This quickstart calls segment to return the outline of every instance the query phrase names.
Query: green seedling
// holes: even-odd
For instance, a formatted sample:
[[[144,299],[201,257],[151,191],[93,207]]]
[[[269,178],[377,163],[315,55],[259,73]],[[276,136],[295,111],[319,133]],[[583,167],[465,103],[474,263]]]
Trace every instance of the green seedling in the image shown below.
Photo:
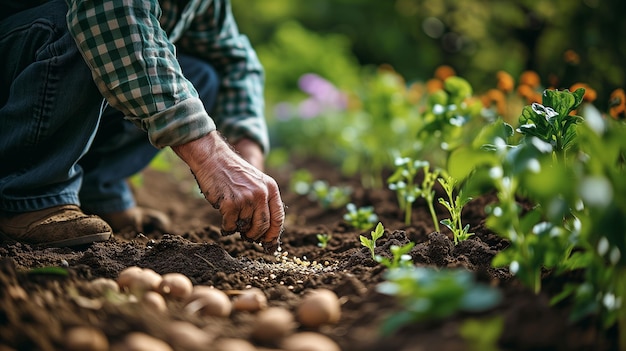
[[[451,218],[442,220],[441,223],[447,227],[452,231],[454,239],[454,243],[457,244],[461,241],[466,240],[475,233],[469,233],[469,223],[463,227],[461,219],[461,215],[464,205],[472,199],[468,197],[464,198],[461,190],[457,196],[453,195],[456,183],[456,180],[447,174],[444,178],[438,178],[439,183],[441,184],[448,198],[448,200],[439,197],[439,202],[449,211]]]
[[[346,222],[353,227],[360,230],[366,230],[371,228],[378,220],[378,216],[374,212],[374,208],[370,206],[366,206],[358,208],[353,203],[349,203],[345,206],[348,212],[343,217]]]
[[[415,177],[420,169],[427,165],[427,162],[416,160],[415,161],[408,157],[396,157],[394,163],[396,170],[387,180],[390,189],[396,192],[400,209],[404,211],[405,215],[405,224],[409,225],[411,221],[412,206],[417,197],[421,196],[422,190],[418,185],[414,183]]]
[[[336,186],[330,186],[327,181],[320,180],[312,182],[309,194],[309,198],[314,201],[318,202],[323,209],[337,209],[346,205],[350,200],[350,195],[352,191],[351,187],[347,186],[340,187]]]
[[[295,193],[299,195],[307,195],[311,190],[314,179],[310,171],[303,169],[297,169],[292,175],[290,181],[290,189]]]
[[[377,261],[376,260],[375,247],[376,249],[376,241],[382,237],[384,233],[384,228],[381,222],[379,222],[376,227],[374,231],[371,231],[371,239],[368,239],[365,235],[360,235],[360,240],[361,244],[369,249],[373,260]]]
[[[437,169],[430,171],[430,165],[426,164],[423,169],[424,173],[424,178],[422,183],[422,187],[421,196],[425,199],[429,209],[436,231],[440,232],[439,222],[438,222],[436,213],[434,207],[434,202],[435,192],[433,188],[436,180],[440,176],[441,171]]]
[[[499,351],[498,342],[503,331],[504,327],[504,317],[500,316],[495,317],[479,319],[469,319],[464,321],[459,328],[459,334],[466,340],[470,347],[470,351]]]
[[[329,234],[321,233],[316,235],[318,242],[317,246],[323,249],[324,249],[327,247],[328,243],[332,236]]]
[[[390,317],[382,324],[382,331],[384,335],[389,335],[401,327],[412,323],[430,320],[440,320],[448,317],[460,311],[471,312],[481,312],[496,306],[501,300],[501,294],[496,290],[486,285],[475,282],[471,272],[464,270],[438,270],[430,268],[411,266],[388,270],[385,274],[386,281],[377,286],[377,291],[383,294],[397,297],[404,308]]]
[[[437,232],[441,231],[440,230],[433,203],[435,194],[433,187],[440,173],[439,170],[430,171],[430,165],[428,161],[414,160],[407,157],[397,157],[394,162],[396,170],[387,180],[390,189],[396,191],[399,207],[405,214],[405,224],[409,225],[411,221],[412,204],[418,196],[423,197],[426,201]],[[424,174],[424,178],[421,185],[414,184],[414,178],[421,168]]]
[[[395,245],[390,245],[390,251],[392,255],[391,259],[379,255],[375,255],[375,260],[383,265],[389,269],[393,269],[401,267],[412,266],[412,257],[408,254],[415,245],[414,241],[406,244],[401,246]]]

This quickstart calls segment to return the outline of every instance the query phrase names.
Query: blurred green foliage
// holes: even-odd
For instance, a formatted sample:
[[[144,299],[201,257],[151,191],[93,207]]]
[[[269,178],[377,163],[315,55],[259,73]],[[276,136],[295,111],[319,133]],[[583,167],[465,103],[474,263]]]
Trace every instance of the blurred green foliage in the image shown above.
[[[297,77],[308,72],[315,72],[342,88],[355,82],[358,66],[388,64],[410,81],[428,79],[436,67],[442,64],[450,65],[480,93],[493,85],[495,71],[504,70],[516,77],[525,70],[536,70],[542,78],[543,87],[568,88],[575,82],[585,82],[595,89],[602,100],[613,90],[626,84],[623,59],[626,55],[626,41],[618,39],[626,37],[626,23],[623,19],[623,0],[509,0],[443,0],[435,1],[413,0],[317,0],[313,1],[275,0],[256,1],[232,0],[234,12],[241,30],[249,36],[267,70],[268,99],[270,104],[295,90]],[[598,107],[604,110],[607,102],[598,100]]]

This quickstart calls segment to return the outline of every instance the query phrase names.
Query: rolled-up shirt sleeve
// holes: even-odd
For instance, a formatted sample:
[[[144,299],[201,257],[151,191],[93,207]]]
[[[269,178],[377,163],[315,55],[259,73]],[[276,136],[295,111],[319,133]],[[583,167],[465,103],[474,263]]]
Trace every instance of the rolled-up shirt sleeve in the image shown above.
[[[81,0],[67,0],[69,8],[67,18],[68,27],[92,73],[93,79],[99,90],[110,105],[124,113],[125,117],[147,132],[151,143],[158,148],[183,144],[201,137],[216,129],[216,124],[205,110],[194,87],[183,75],[176,57],[175,48],[159,24],[160,10],[158,1],[134,0],[95,1]]]
[[[231,10],[230,0],[213,0],[210,5],[197,14],[176,43],[180,51],[204,59],[214,67],[220,76],[220,83],[219,92],[214,110],[210,112],[221,133],[232,143],[241,138],[245,137],[256,141],[267,154],[269,147],[269,140],[264,112],[264,70],[258,58],[247,37],[239,32]]]

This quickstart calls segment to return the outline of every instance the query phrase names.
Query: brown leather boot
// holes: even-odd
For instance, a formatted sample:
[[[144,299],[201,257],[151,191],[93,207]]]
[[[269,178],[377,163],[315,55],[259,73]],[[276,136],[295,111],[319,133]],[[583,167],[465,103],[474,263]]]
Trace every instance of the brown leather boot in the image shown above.
[[[148,232],[157,231],[163,233],[169,233],[171,226],[171,222],[168,216],[164,213],[160,211],[148,208],[140,207],[133,207],[123,211],[97,214],[108,223],[115,232],[117,232],[128,229],[143,233]]]
[[[38,244],[57,247],[65,247],[83,245],[99,241],[105,241],[109,239],[112,233],[110,226],[99,217],[86,215],[75,205],[61,205],[41,210],[9,216],[5,214],[0,215],[0,233],[7,237],[16,241],[31,244]]]

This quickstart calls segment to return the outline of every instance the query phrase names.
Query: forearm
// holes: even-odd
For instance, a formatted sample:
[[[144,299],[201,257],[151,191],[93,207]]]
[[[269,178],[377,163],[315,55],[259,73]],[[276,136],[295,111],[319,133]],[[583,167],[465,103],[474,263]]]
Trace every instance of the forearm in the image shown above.
[[[183,75],[175,55],[175,48],[162,29],[158,20],[160,9],[157,1],[136,0],[112,1],[103,3],[80,0],[66,0],[69,6],[68,15],[68,27],[92,73],[93,79],[101,93],[111,106],[121,111],[125,116],[139,127],[147,131],[151,142],[158,147],[185,143],[203,136],[216,128],[215,124],[205,111],[194,87]]]

